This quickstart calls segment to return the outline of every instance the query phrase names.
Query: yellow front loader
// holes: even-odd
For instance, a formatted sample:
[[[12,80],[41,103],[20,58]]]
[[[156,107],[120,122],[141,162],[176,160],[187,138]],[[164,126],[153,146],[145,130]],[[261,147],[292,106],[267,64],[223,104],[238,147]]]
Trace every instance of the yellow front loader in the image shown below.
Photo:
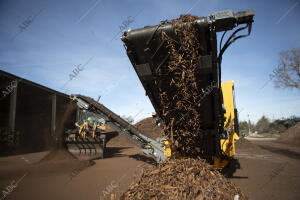
[[[78,158],[84,160],[89,159],[104,158],[104,154],[106,146],[107,138],[106,125],[106,121],[103,116],[99,115],[94,111],[89,111],[89,105],[81,100],[73,96],[71,99],[77,101],[78,110],[77,111],[77,119],[75,125],[75,129],[69,129],[65,131],[64,141],[69,152]]]

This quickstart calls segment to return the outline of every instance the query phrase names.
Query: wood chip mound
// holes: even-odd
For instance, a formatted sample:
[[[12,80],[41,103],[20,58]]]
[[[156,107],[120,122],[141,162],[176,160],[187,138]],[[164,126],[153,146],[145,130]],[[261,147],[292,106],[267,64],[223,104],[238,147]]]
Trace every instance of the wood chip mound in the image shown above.
[[[166,162],[155,167],[144,168],[139,178],[139,181],[133,183],[125,193],[120,198],[121,200],[138,199],[145,200],[151,199],[155,200],[194,199],[200,200],[209,199],[228,199],[233,200],[235,195],[239,195],[238,200],[247,199],[238,187],[237,187],[211,166],[201,159],[186,158],[184,159],[179,159],[166,161]]]
[[[293,144],[299,145],[300,143],[300,122],[297,123],[297,124],[291,127],[284,132],[278,140],[278,142],[288,143]]]
[[[163,137],[163,131],[162,127],[159,127],[159,126],[155,124],[155,119],[154,121],[153,117],[149,117],[142,120],[135,124],[135,125],[142,133],[151,138],[154,139]]]

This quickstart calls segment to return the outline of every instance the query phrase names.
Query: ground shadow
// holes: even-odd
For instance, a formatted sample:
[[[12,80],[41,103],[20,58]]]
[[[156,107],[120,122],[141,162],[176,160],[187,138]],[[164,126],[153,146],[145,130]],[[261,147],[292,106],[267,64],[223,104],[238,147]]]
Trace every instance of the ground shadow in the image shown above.
[[[131,147],[106,147],[105,150],[104,154],[104,158],[119,157],[124,157],[128,155],[122,154],[123,150],[133,148]]]
[[[300,160],[300,154],[296,152],[288,150],[289,149],[283,149],[274,147],[259,145],[257,145],[261,148],[265,150],[267,150],[271,152],[279,154],[292,158],[299,160]]]
[[[133,155],[127,156],[136,160],[142,161],[149,164],[153,165],[157,165],[157,163],[154,158],[141,154],[135,154]]]
[[[234,176],[234,174],[236,171],[236,170],[241,168],[241,166],[238,160],[239,159],[231,158],[228,165],[224,168],[221,171],[221,172],[225,177],[230,178],[235,178],[244,179],[249,177],[238,176]]]
[[[104,133],[106,138],[106,143],[107,143],[113,138],[117,137],[119,134],[118,132],[114,131],[112,132],[108,132]]]

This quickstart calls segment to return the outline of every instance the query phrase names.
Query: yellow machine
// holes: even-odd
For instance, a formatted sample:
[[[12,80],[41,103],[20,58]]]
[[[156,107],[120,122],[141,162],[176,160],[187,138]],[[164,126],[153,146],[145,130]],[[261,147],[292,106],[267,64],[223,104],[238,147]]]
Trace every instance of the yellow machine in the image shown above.
[[[101,116],[94,112],[90,112],[87,107],[83,106],[84,105],[81,101],[77,102],[78,108],[77,117],[77,121],[75,124],[76,129],[72,129],[66,130],[65,135],[65,143],[70,153],[71,153],[80,159],[91,159],[100,158],[100,157],[104,158],[104,153],[106,145],[106,123],[105,119]]]
[[[235,105],[234,90],[234,81],[229,81],[221,84],[221,87],[223,95],[223,105],[224,107],[226,112],[224,114],[225,119],[224,128],[227,134],[224,138],[220,140],[220,147],[222,152],[222,156],[220,157],[215,156],[213,157],[214,165],[215,168],[223,168],[227,166],[230,161],[231,158],[234,157],[235,153],[235,141],[239,139],[238,133],[238,124],[237,113]],[[171,149],[169,141],[165,141],[164,144],[164,153],[167,158],[170,158],[172,154],[171,153]]]
[[[171,149],[171,147],[169,141],[164,141],[163,145],[164,151],[164,155],[168,158],[170,158],[172,154]]]
[[[239,139],[239,137],[237,133],[238,131],[238,126],[237,113],[235,105],[234,92],[234,81],[229,81],[221,84],[221,87],[223,95],[223,105],[226,111],[224,115],[225,118],[224,129],[228,135],[224,137],[226,138],[220,140],[220,145],[222,152],[222,156],[224,156],[224,158],[214,157],[214,167],[217,168],[224,168],[229,163],[229,159],[233,157],[235,154],[235,141]]]
[[[229,163],[231,158],[233,158],[235,154],[235,141],[239,139],[238,133],[238,119],[237,112],[235,104],[234,91],[234,81],[229,81],[221,84],[221,87],[223,95],[223,105],[225,109],[224,118],[225,116],[224,130],[226,131],[227,135],[222,139],[220,139],[220,148],[222,152],[222,156],[220,157],[215,156],[213,157],[214,165],[215,168],[222,168],[226,167]],[[169,158],[172,156],[171,151],[171,149],[169,141],[164,141],[164,153],[167,158]]]
[[[85,122],[81,125],[79,125],[76,121],[75,126],[79,128],[78,133],[81,137],[85,138],[86,136],[86,135],[90,133],[91,138],[94,138],[95,137],[95,133],[97,130],[104,131],[106,130],[106,126],[104,125],[93,124],[93,125],[91,128],[88,123],[89,122]]]
[[[191,148],[180,147],[180,152],[181,156],[199,156],[214,164],[215,168],[223,168],[229,164],[235,153],[234,141],[238,138],[238,127],[237,112],[234,101],[234,81],[222,83],[221,70],[222,57],[227,48],[238,39],[249,36],[251,32],[254,14],[252,10],[244,11],[235,13],[230,10],[223,11],[212,13],[208,17],[200,17],[196,19],[183,19],[176,22],[172,21],[165,21],[159,25],[146,27],[128,31],[124,31],[121,40],[123,41],[127,55],[153,106],[157,115],[170,130],[168,132],[169,141],[173,146],[173,129],[168,127],[174,127],[173,122],[178,118],[187,114],[185,109],[178,109],[176,104],[172,102],[174,98],[183,105],[186,101],[185,96],[176,95],[179,87],[173,82],[178,80],[179,82],[185,77],[186,63],[190,66],[195,78],[193,83],[193,87],[198,88],[191,93],[196,99],[200,98],[198,107],[191,109],[197,113],[198,119],[197,123],[198,129],[189,128],[196,134]],[[161,160],[170,157],[171,153],[169,143],[165,142],[162,146],[164,152]],[[226,33],[231,30],[234,30],[223,45],[222,43]],[[188,30],[195,30],[196,35],[188,37],[185,31]],[[185,50],[189,47],[193,48],[193,51],[198,51],[194,55]],[[217,33],[223,32],[219,45],[217,41]],[[195,45],[189,42],[196,37],[199,44]],[[247,30],[247,34],[237,34],[243,30]],[[179,129],[184,127],[184,123],[182,123]],[[184,60],[187,62],[179,62],[179,60]],[[187,28],[183,31],[183,27]],[[176,65],[177,61],[180,65]]]

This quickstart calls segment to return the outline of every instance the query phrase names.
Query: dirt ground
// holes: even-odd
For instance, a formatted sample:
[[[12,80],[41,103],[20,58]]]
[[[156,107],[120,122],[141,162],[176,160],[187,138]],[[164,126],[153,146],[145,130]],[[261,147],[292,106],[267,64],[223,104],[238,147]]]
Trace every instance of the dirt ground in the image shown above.
[[[1,199],[70,199],[74,200],[89,199],[110,199],[110,195],[115,194],[118,196],[125,191],[133,180],[134,176],[139,173],[142,166],[148,166],[154,163],[152,159],[143,155],[139,149],[120,135],[110,140],[107,145],[108,149],[105,159],[96,160],[92,162],[86,161],[78,161],[65,151],[57,150],[54,153],[44,152],[5,157],[0,158],[0,179]],[[300,150],[299,146],[291,145],[270,140],[262,139],[251,139],[251,141],[243,139],[237,145],[237,151],[236,158],[240,161],[241,169],[238,169],[231,180],[242,189],[249,199],[300,199],[300,192],[299,188],[300,180],[299,169],[300,171]]]
[[[65,151],[57,150],[53,153],[45,152],[6,157],[0,159],[0,177],[1,199],[28,199],[32,200],[37,199],[70,199],[74,200],[91,199],[110,199],[110,194],[117,194],[126,190],[133,180],[135,173],[139,172],[140,166],[149,165],[153,160],[143,155],[140,150],[121,136],[117,136],[110,141],[107,145],[106,159],[100,159],[92,162],[86,161],[79,161]],[[17,186],[12,188],[11,193],[7,187],[15,185]],[[3,191],[9,194],[4,198]]]
[[[235,157],[239,160],[242,169],[238,169],[231,180],[242,189],[249,198],[250,199],[300,199],[300,192],[299,188],[300,182],[300,176],[299,172],[300,168],[300,147],[292,145],[280,143],[272,139],[259,138],[244,141],[237,145],[237,153]]]

